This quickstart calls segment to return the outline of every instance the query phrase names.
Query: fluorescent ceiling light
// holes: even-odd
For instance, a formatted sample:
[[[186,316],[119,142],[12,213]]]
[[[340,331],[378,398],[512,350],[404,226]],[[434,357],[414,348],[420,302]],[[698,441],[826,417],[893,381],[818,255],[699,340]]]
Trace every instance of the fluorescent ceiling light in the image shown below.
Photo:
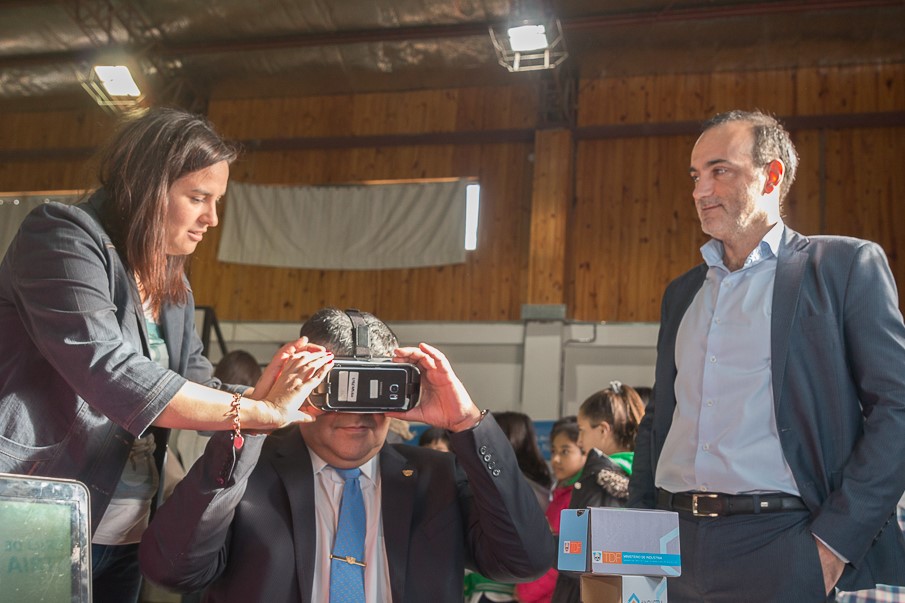
[[[465,235],[465,250],[472,251],[476,249],[480,196],[480,184],[470,184],[466,186],[466,212]]]
[[[523,52],[542,49],[546,48],[548,44],[544,25],[524,25],[507,29],[512,51],[517,52]]]
[[[119,66],[95,66],[94,70],[108,94],[112,96],[120,96],[139,97],[141,93],[127,66],[117,65]]]
[[[498,31],[492,26],[488,28],[492,43],[496,52],[499,64],[511,72],[554,69],[565,61],[568,56],[563,35],[561,23],[554,17],[544,22],[520,20],[521,25]]]

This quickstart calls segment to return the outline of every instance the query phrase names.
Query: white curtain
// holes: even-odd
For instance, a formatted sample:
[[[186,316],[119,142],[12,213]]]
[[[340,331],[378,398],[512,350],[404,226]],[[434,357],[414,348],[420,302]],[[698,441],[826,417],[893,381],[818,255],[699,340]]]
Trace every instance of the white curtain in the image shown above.
[[[375,269],[419,267],[461,263],[465,261],[464,243],[467,181],[320,187],[253,185],[233,182],[229,184],[218,258],[223,262],[299,268],[328,269]]]
[[[8,195],[0,194],[0,259],[4,256],[10,244],[18,231],[20,224],[31,210],[40,204],[50,201],[56,201],[64,203],[74,203],[79,199],[79,195]]]

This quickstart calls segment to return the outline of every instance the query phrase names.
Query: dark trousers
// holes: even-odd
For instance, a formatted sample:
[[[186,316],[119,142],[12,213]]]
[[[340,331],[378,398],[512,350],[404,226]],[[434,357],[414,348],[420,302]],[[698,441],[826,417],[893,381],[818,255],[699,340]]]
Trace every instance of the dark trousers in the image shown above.
[[[133,603],[138,601],[141,585],[141,576],[138,564],[138,543],[125,545],[92,545],[92,594],[94,603]]]
[[[808,511],[790,511],[770,514],[746,514],[712,518],[693,517],[686,513],[679,513],[682,575],[668,580],[668,598],[671,603],[800,603],[834,601],[834,596],[825,596],[822,570],[815,541],[809,529],[810,518]]]

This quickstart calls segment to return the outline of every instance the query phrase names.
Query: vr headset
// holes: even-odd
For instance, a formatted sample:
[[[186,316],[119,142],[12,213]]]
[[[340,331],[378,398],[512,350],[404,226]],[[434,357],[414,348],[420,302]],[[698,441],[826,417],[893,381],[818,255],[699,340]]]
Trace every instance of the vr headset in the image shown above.
[[[388,358],[375,358],[371,356],[369,328],[359,310],[349,309],[344,312],[350,318],[354,355],[350,357],[336,357],[332,369],[324,380],[311,395],[309,401],[323,411],[366,413],[405,412],[412,409],[418,404],[420,392],[420,371],[414,364],[393,362]]]

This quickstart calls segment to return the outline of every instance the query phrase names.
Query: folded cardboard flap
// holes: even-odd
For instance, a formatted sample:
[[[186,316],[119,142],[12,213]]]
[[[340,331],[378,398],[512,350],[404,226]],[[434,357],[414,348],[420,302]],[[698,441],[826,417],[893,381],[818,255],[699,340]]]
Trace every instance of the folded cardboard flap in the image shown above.
[[[667,586],[665,577],[635,576],[616,576],[593,574],[583,574],[580,581],[581,603],[667,603]]]

